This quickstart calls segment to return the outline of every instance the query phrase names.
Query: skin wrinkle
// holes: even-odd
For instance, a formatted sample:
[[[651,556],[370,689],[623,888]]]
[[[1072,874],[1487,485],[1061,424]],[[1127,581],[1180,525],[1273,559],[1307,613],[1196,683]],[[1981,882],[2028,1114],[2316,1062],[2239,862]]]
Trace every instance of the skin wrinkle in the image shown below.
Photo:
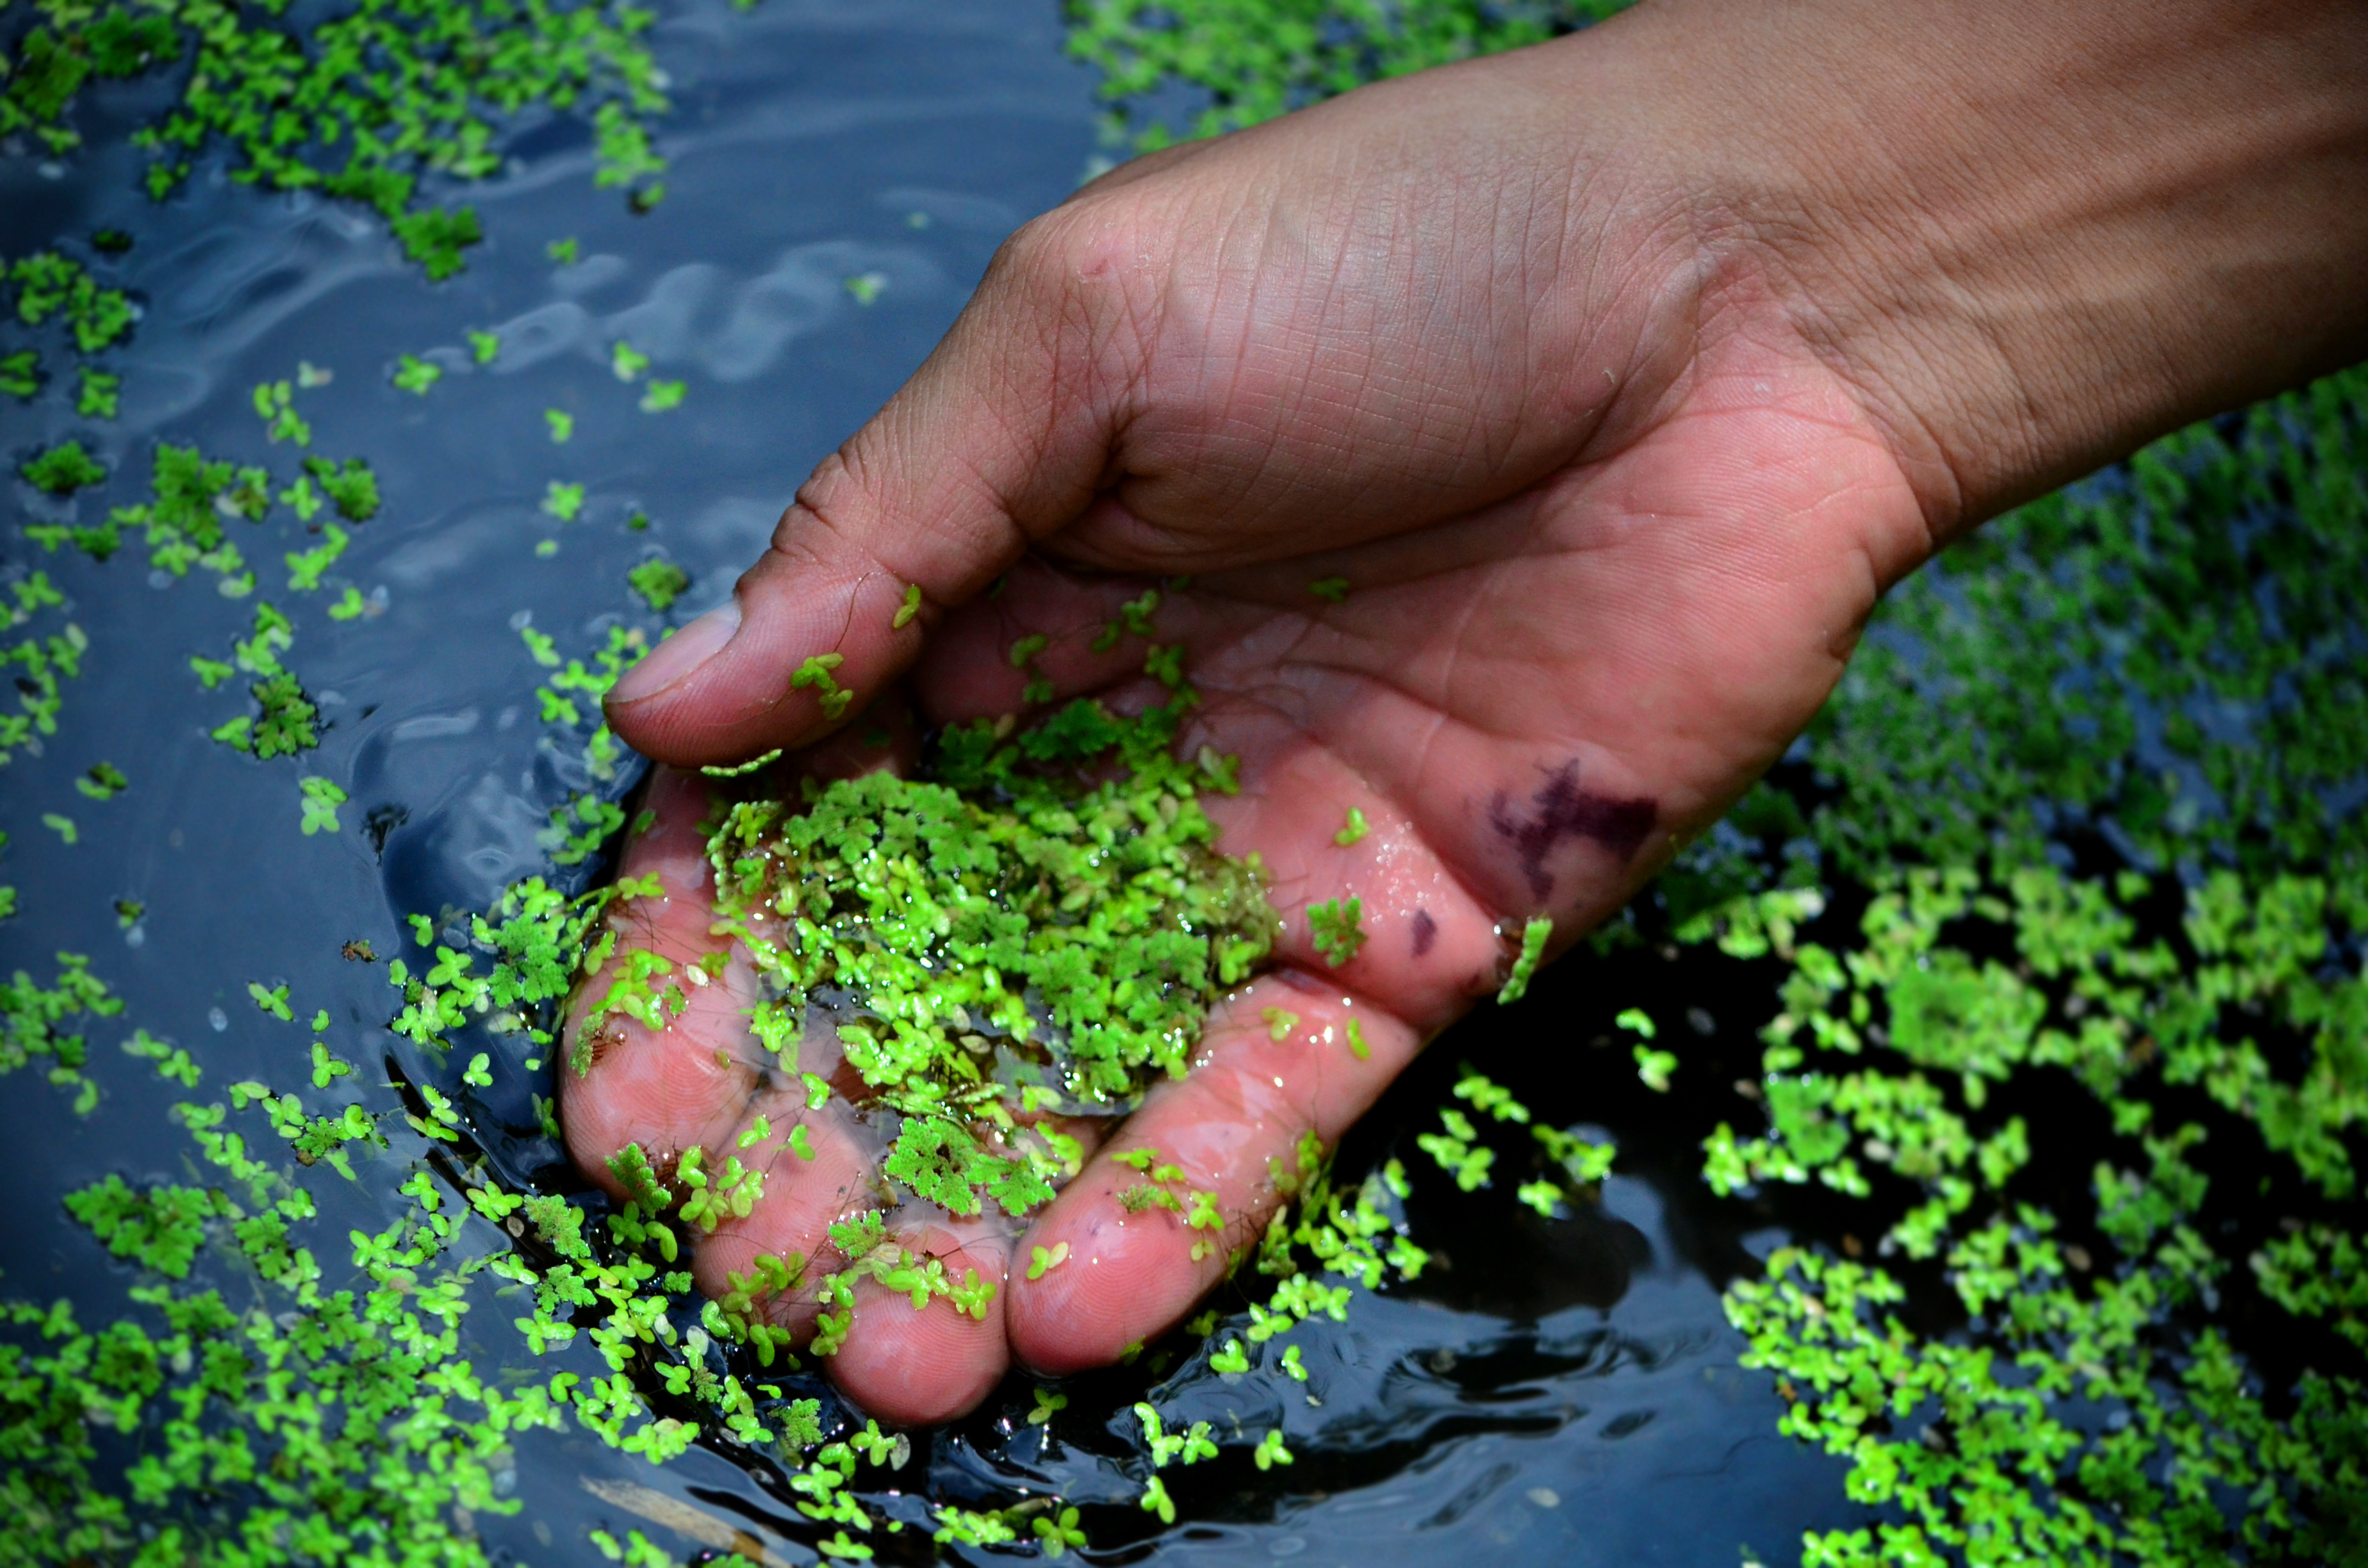
[[[1306,715],[1289,712],[1285,705],[1273,699],[1276,689],[1295,690],[1285,683],[1270,683],[1257,689],[1233,688],[1224,692],[1228,700],[1264,708],[1315,750],[1337,757],[1340,754],[1312,727]],[[1438,869],[1478,910],[1487,912],[1493,903],[1466,885],[1457,866],[1442,864]],[[1442,714],[1434,716],[1427,735],[1416,749],[1426,759],[1450,721]],[[1415,814],[1389,790],[1374,789],[1375,798],[1406,813],[1411,824]],[[1195,736],[1208,734],[1208,726],[1204,724],[1195,727]],[[1360,672],[1347,672],[1359,678],[1364,678]],[[1363,783],[1361,774],[1351,773]],[[1252,795],[1247,785],[1244,795]]]
[[[2090,9],[1935,0],[1927,30],[1876,0],[1779,0],[1742,14],[1660,0],[1577,38],[1348,95],[1306,114],[1140,165],[1081,197],[978,304],[874,434],[838,520],[874,527],[876,557],[915,508],[948,507],[943,549],[1009,540],[981,527],[963,462],[1072,556],[1120,569],[1242,567],[1162,599],[1209,701],[1186,733],[1243,756],[1244,796],[1211,804],[1234,846],[1264,852],[1289,894],[1334,894],[1362,881],[1378,944],[1338,973],[1319,972],[1297,899],[1276,998],[1389,994],[1399,1028],[1362,1068],[1335,1040],[1283,1074],[1328,1132],[1373,1096],[1416,1040],[1501,973],[1507,909],[1527,903],[1518,855],[1486,822],[1489,787],[1503,784],[1509,821],[1567,846],[1533,798],[1559,758],[1581,761],[1572,787],[1656,801],[1656,823],[1623,869],[1590,849],[1555,890],[1581,920],[1600,913],[1773,757],[1829,687],[1869,604],[2013,467],[2073,460],[2030,443],[2137,436],[2161,397],[2192,398],[2208,369],[2165,372],[2166,356],[2244,341],[2257,274],[2298,231],[2358,227],[2356,209],[2307,184],[2282,208],[2224,190],[2240,238],[2181,246],[2178,221],[2097,201],[2116,178],[2198,161],[2223,180],[2251,130],[2328,135],[2306,90],[2341,67],[2295,65],[2299,109],[2245,74],[2197,81],[2197,28],[2123,24],[2145,47],[2096,54],[2109,109],[2156,72],[2191,88],[2169,119],[2079,126],[2061,60],[1988,102],[1968,74],[2026,67],[2045,28],[2091,36]],[[1223,1267],[1184,1267],[1185,1236],[1166,1218],[1133,1229],[1097,1293],[1078,1269],[1011,1289],[1002,1325],[1023,1355],[1084,1333],[1091,1359],[1127,1343]],[[1010,636],[1084,621],[1098,588],[1020,574],[1000,613],[928,584],[946,622],[916,667],[916,688],[956,707],[1013,693]],[[1063,688],[1137,700],[1152,692],[1131,646],[1104,663],[1059,648]],[[2021,162],[1964,156],[1948,138],[2004,117],[2033,122]],[[1243,1005],[1243,1031],[1202,1045],[1223,1069],[1279,1062]],[[871,1317],[878,1356],[938,1354],[910,1314]],[[1385,836],[1360,856],[1333,846],[1343,796],[1361,801]],[[2292,375],[2333,327],[2272,347],[2235,375]],[[1081,1237],[1115,1210],[1082,1193],[1056,1224]],[[1345,607],[1318,609],[1304,584],[1335,574],[1355,585]],[[1224,1112],[1185,1085],[1163,1129]],[[2323,34],[2296,9],[2262,8],[2248,24]],[[2000,185],[2037,179],[2027,212],[1998,205]],[[2003,257],[1976,231],[1998,221],[2021,225]],[[887,636],[857,611],[854,665]],[[1511,210],[1487,194],[1508,180],[1539,192]],[[952,1373],[1000,1371],[966,1341]],[[673,1085],[743,1095],[700,1068]],[[1227,1236],[1257,1209],[1226,1187]],[[703,1014],[665,1041],[687,1051],[713,1021]],[[786,592],[774,602],[785,638],[804,625]],[[1903,272],[1870,270],[1872,245],[1892,246]],[[825,573],[811,592],[870,595]],[[1271,1132],[1207,1129],[1212,1143]]]
[[[1113,388],[1102,412],[1111,450],[1121,454],[1132,447],[1132,433],[1154,404],[1151,387],[1156,347],[1164,338],[1167,319],[1173,303],[1168,288],[1144,289],[1135,282],[1140,268],[1129,267],[1121,274],[1120,306],[1106,338],[1098,345],[1093,362],[1103,367],[1103,380]],[[1043,400],[1047,424],[1057,419],[1062,405],[1058,396]],[[1114,362],[1117,374],[1108,369]]]
[[[1396,683],[1391,676],[1303,653],[1298,658],[1279,660],[1282,665],[1371,682],[1397,691],[1406,701],[1428,710],[1434,705]],[[1294,724],[1316,744],[1328,746],[1337,744],[1338,737],[1327,736],[1310,715],[1302,715]],[[1501,914],[1507,907],[1491,900],[1474,898],[1479,907],[1497,909]],[[1395,670],[1395,662],[1383,660],[1383,667]],[[1443,722],[1435,722],[1434,735],[1443,727]]]
[[[1429,768],[1428,759],[1449,725],[1477,731],[1468,721],[1452,717],[1430,702],[1395,684],[1388,676],[1371,671],[1331,665],[1309,659],[1277,662],[1276,677],[1292,670],[1313,672],[1390,689],[1414,707],[1434,710],[1429,733],[1419,749],[1425,763],[1409,772],[1409,779],[1418,779]],[[1280,677],[1256,690],[1225,687],[1214,679],[1206,683],[1230,699],[1264,707],[1313,747],[1328,755],[1338,756],[1338,736],[1327,736],[1310,714],[1290,712],[1271,696],[1276,689],[1297,691],[1299,687]],[[1483,894],[1469,883],[1459,861],[1443,861],[1440,869],[1482,915],[1498,923],[1518,918],[1522,912],[1509,904]],[[1393,791],[1382,789],[1375,793],[1414,819],[1417,814]],[[1407,796],[1416,801],[1429,798],[1429,792],[1410,785]],[[1479,731],[1486,739],[1515,738],[1492,736]]]

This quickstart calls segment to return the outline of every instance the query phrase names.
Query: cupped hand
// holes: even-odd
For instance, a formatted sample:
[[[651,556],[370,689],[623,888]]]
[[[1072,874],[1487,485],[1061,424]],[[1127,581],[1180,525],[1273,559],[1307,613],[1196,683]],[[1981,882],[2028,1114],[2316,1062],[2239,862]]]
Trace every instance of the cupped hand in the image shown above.
[[[837,1102],[817,1110],[749,1038],[750,966],[709,932],[711,890],[699,830],[710,786],[684,767],[793,747],[789,766],[836,773],[903,756],[928,727],[1022,707],[1015,640],[1048,638],[1033,665],[1055,693],[1133,707],[1161,692],[1144,672],[1151,646],[1178,647],[1201,703],[1181,741],[1239,757],[1240,794],[1207,801],[1227,852],[1262,856],[1285,929],[1274,968],[1214,1009],[1189,1076],[1159,1085],[1053,1203],[1027,1222],[896,1215],[905,1243],[1000,1286],[984,1318],[866,1290],[831,1373],[861,1407],[894,1422],[933,1422],[973,1407],[1013,1363],[1053,1374],[1101,1365],[1181,1319],[1226,1268],[1173,1213],[1128,1214],[1112,1152],[1151,1144],[1221,1200],[1231,1244],[1255,1234],[1280,1200],[1269,1173],[1310,1131],[1329,1146],[1433,1035],[1500,984],[1527,919],[1551,915],[1558,949],[1614,909],[1775,758],[1824,699],[1880,591],[1930,552],[1931,532],[1898,435],[1807,341],[1780,288],[1688,184],[1690,151],[1665,99],[1638,90],[1635,50],[1610,27],[1600,36],[1375,86],[1270,125],[1127,165],[1014,238],[943,345],[893,402],[809,481],[731,602],[658,648],[610,699],[617,732],[664,765],[623,869],[662,882],[619,916],[624,949],[730,961],[660,1030],[612,1017],[587,1074],[564,1074],[562,1114],[577,1164],[613,1189],[604,1161],[631,1141],[660,1161],[697,1144],[717,1166],[759,1112],[774,1131],[763,1198],[697,1247],[696,1278],[713,1293],[761,1253],[805,1255],[809,1279],[830,1268],[829,1222],[880,1203],[870,1144]],[[1358,898],[1365,942],[1343,963],[1313,944],[1310,903]],[[825,652],[859,703],[834,720],[791,674]],[[1098,633],[1148,586],[1160,591],[1151,634],[1097,650]],[[811,1324],[811,1290],[772,1303],[780,1322]],[[1033,1249],[1067,1244],[1066,1262],[1029,1278]],[[777,1142],[803,1119],[812,1159]],[[918,618],[896,623],[908,584],[922,590]],[[1371,831],[1338,842],[1352,809]]]

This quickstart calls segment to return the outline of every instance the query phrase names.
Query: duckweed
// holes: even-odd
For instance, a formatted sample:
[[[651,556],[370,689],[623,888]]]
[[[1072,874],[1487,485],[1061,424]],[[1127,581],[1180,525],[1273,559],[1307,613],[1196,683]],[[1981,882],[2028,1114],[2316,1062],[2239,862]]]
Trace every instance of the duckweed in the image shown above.
[[[1903,871],[1869,903],[1845,962],[1817,942],[1787,942],[1782,1007],[1764,1035],[1765,1133],[1745,1138],[1722,1124],[1706,1145],[1706,1178],[1721,1191],[1815,1182],[1887,1210],[1879,1265],[1788,1245],[1728,1294],[1728,1312],[1791,1405],[1784,1430],[1850,1460],[1851,1497],[1893,1511],[1897,1524],[1811,1538],[1804,1563],[1906,1562],[1944,1552],[1979,1558],[2005,1540],[2042,1561],[2192,1562],[2240,1549],[2260,1562],[2342,1558],[2364,1486],[2357,1373],[2305,1367],[2287,1397],[2260,1387],[2211,1310],[2246,1269],[2299,1334],[2319,1318],[2343,1335],[2361,1293],[2348,1231],[2302,1223],[2245,1259],[2227,1256],[2201,1216],[2214,1184],[2194,1156],[2216,1133],[2180,1108],[2187,1086],[2256,1131],[2286,1170],[2262,1188],[2348,1197],[2356,1178],[2342,1136],[2368,1107],[2354,1058],[2368,982],[2319,971],[2326,890],[2310,879],[2279,879],[2244,899],[2232,871],[2187,889],[2179,936],[2141,941],[2131,910],[2158,890],[2132,872],[2100,883],[2026,866],[1995,880],[1969,872]],[[2022,1117],[1996,1109],[1992,1097],[2027,1076],[2046,1094],[2094,1097],[2114,1131],[2095,1158],[2089,1204],[2023,1180],[2032,1153]],[[1926,1336],[1905,1327],[1903,1268],[1936,1261],[1972,1326],[1967,1336]],[[2238,1018],[2276,1019],[2307,1043],[2299,1084],[2283,1081]]]
[[[1367,937],[1360,927],[1362,905],[1360,898],[1349,897],[1309,904],[1307,913],[1312,944],[1332,968],[1352,960]]]
[[[2366,768],[2357,604],[2368,373],[2350,372],[2150,450],[1994,525],[1906,586],[1779,781],[1684,855],[1611,945],[1661,920],[1671,940],[1781,970],[1782,998],[1752,1083],[1759,1109],[1718,1127],[1703,1146],[1704,1181],[1734,1197],[1814,1189],[1876,1219],[1843,1256],[1807,1235],[1727,1291],[1729,1313],[1783,1402],[1782,1431],[1848,1463],[1865,1527],[1812,1535],[1804,1562],[2345,1561],[2357,1555],[2367,1287],[2358,1242],[2360,934],[2367,844],[2345,788]],[[820,1404],[764,1380],[792,1358],[753,1309],[760,1292],[805,1287],[798,1263],[769,1259],[703,1307],[678,1252],[709,1210],[752,1200],[746,1169],[676,1191],[643,1160],[625,1203],[505,1189],[472,1142],[469,1091],[487,1086],[482,1051],[450,1094],[402,1082],[374,1101],[323,1040],[295,1064],[303,1091],[230,1084],[206,1103],[190,1053],[134,1028],[117,1054],[189,1095],[189,1176],[145,1185],[120,1174],[64,1195],[66,1211],[137,1276],[120,1312],[87,1325],[63,1303],[0,1307],[0,1479],[13,1544],[37,1560],[471,1563],[484,1559],[468,1520],[515,1509],[499,1481],[520,1437],[570,1425],[655,1463],[712,1441],[764,1447],[789,1469],[826,1556],[860,1561],[895,1522],[858,1502],[854,1482],[894,1457],[878,1429],[825,1425]],[[22,13],[0,124],[67,147],[87,79],[124,77],[194,52],[210,64],[156,139],[162,188],[216,134],[242,146],[269,118],[236,119],[273,60],[327,82],[324,50],[367,38],[394,63],[384,84],[350,74],[331,88],[347,127],[374,94],[406,94],[401,135],[363,150],[329,194],[366,200],[433,274],[477,236],[466,210],[414,211],[404,171],[437,165],[468,178],[486,82],[585,84],[609,183],[654,190],[657,160],[637,124],[638,28],[613,10],[362,7],[375,32],[283,34],[269,8]],[[905,1169],[932,1192],[1000,1200],[965,1177],[1013,1147],[1069,1167],[1023,1130],[1099,1060],[1064,1056],[1077,1031],[1028,1008],[973,1018],[982,1056],[936,1008],[944,990],[868,959],[840,970],[876,924],[963,908],[973,874],[891,849],[891,826],[973,812],[1017,824],[992,849],[1063,841],[1079,760],[1017,750],[947,801],[859,802],[803,852],[862,866],[860,900],[792,898],[813,949],[789,942],[769,999],[778,1050],[810,1028],[853,1027],[877,1062]],[[1215,1],[1078,6],[1074,43],[1121,100],[1171,76],[1207,95],[1198,131],[1244,122],[1377,74],[1543,36],[1592,6],[1518,14]],[[529,878],[479,917],[423,917],[421,971],[391,963],[395,1027],[434,1054],[472,1023],[526,1034],[544,1051],[607,910],[635,888],[571,895]],[[1423,1267],[1393,1207],[1411,1188],[1389,1162],[1336,1189],[1317,1147],[1276,1163],[1290,1202],[1240,1261],[1238,1308],[1195,1328],[1229,1377],[1253,1374],[1252,1350],[1309,1318],[1343,1316],[1350,1288]],[[93,523],[33,524],[34,543],[106,560],[142,529],[153,569],[253,595],[227,522],[262,520],[270,476],[158,446],[149,496]],[[1614,1152],[1531,1116],[1477,1074],[1417,1141],[1448,1181],[1521,1180],[1510,1199],[1553,1219],[1611,1168]],[[88,1040],[125,1010],[89,960],[0,983],[0,1071],[40,1071],[84,1114],[100,1103]],[[260,710],[222,727],[260,756],[315,744],[315,714],[282,659],[293,624],[260,602],[233,659],[190,661],[207,690],[239,674]],[[540,703],[594,779],[613,784],[622,748],[598,724],[597,699],[645,644],[627,629],[580,660],[532,641]],[[89,356],[119,344],[137,315],[121,293],[46,253],[10,265],[19,315]],[[1143,1514],[1178,1517],[1160,1471],[1235,1447],[1263,1471],[1292,1462],[1281,1432],[1172,1430],[1147,1402],[1130,1461]],[[71,623],[1,651],[22,711],[0,717],[0,761],[54,731],[60,687],[87,648]],[[844,1335],[849,1278],[983,1311],[983,1293],[853,1221],[824,1332]],[[1007,1508],[935,1507],[936,1540],[1059,1554],[1087,1545],[1075,1505],[1025,1498]],[[308,520],[378,508],[375,481],[309,457],[277,500]],[[2081,1182],[2046,1184],[2032,1091],[2094,1108]],[[343,1240],[323,1228],[316,1179],[400,1184],[404,1212]],[[580,864],[622,825],[617,804],[592,793],[563,807],[552,859]],[[1110,844],[1173,835],[1224,758],[1137,808]],[[9,629],[62,606],[40,573],[10,583]],[[1213,1214],[1148,1151],[1146,1204]],[[75,402],[84,418],[113,417],[117,380],[85,365]],[[38,354],[0,357],[0,390],[38,396]],[[2257,1143],[2271,1163],[2239,1191],[2215,1159]],[[671,1562],[638,1531],[593,1543],[619,1561]],[[290,444],[308,428],[275,386],[258,413]],[[1679,1096],[1645,1013],[1629,1044]],[[1329,949],[1363,937],[1353,899],[1332,907]],[[585,51],[508,59],[515,40],[585,40]],[[2297,1372],[2247,1354],[2272,1340],[2308,1347]],[[315,586],[343,543],[290,553]],[[269,1018],[298,1016],[288,988],[256,983]],[[1180,651],[1154,649],[1145,667],[1180,687]],[[246,170],[282,186],[304,147]],[[1149,638],[1149,606],[1102,632]],[[665,1008],[666,976],[619,1002]]]
[[[461,269],[462,250],[483,238],[474,210],[420,205],[422,176],[480,180],[499,171],[495,119],[539,104],[592,108],[598,149],[596,185],[628,187],[641,209],[655,200],[665,163],[651,151],[645,121],[667,107],[643,36],[655,17],[625,5],[513,6],[495,0],[454,0],[428,8],[394,0],[370,0],[298,30],[280,28],[278,7],[247,10],[210,0],[161,0],[139,12],[37,0],[16,46],[17,64],[0,96],[0,134],[29,133],[58,153],[79,145],[69,115],[86,80],[136,76],[194,55],[174,107],[134,139],[157,155],[145,171],[148,193],[161,199],[186,180],[200,148],[219,140],[241,157],[233,177],[284,190],[313,189],[376,210],[409,256],[438,280]]]
[[[717,875],[719,926],[744,943],[770,990],[754,1016],[758,1039],[794,1070],[799,1044],[813,1030],[834,1037],[892,1143],[883,1171],[904,1191],[961,1215],[991,1203],[1016,1216],[1039,1206],[1080,1162],[1076,1142],[1035,1123],[1044,1109],[1122,1110],[1154,1077],[1180,1075],[1212,1000],[1252,972],[1270,949],[1274,927],[1255,869],[1219,856],[1199,795],[1215,783],[1203,767],[1170,755],[1182,701],[1126,720],[1083,701],[1025,731],[985,722],[948,731],[915,779],[880,773],[809,788],[803,801],[743,801],[727,812],[709,848]]]
[[[630,585],[654,613],[665,613],[690,585],[690,576],[680,565],[664,559],[653,559],[634,567],[628,574]]]
[[[1511,1005],[1525,996],[1530,983],[1543,957],[1544,949],[1553,933],[1554,922],[1548,916],[1531,917],[1525,925],[1520,950],[1497,996],[1499,1005]]]
[[[79,490],[103,483],[108,472],[87,454],[78,440],[67,440],[46,449],[21,464],[19,474],[35,487],[53,496],[66,497]]]

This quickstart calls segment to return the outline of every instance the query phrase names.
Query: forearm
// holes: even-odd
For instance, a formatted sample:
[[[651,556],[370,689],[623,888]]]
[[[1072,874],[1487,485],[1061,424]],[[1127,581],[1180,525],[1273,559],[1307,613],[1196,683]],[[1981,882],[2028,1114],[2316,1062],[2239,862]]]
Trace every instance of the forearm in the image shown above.
[[[1713,290],[1772,290],[1804,337],[1856,387],[1893,439],[1939,538],[2078,475],[2185,421],[2256,398],[2368,354],[2368,6],[2184,0],[1652,0],[1601,40],[1668,80],[1698,168]]]

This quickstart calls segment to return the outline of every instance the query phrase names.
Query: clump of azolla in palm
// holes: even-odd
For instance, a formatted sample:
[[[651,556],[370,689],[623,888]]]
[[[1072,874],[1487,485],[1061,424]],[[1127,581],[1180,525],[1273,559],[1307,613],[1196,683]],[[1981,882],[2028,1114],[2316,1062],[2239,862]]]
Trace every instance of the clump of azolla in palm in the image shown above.
[[[843,1058],[836,1081],[891,1143],[882,1169],[894,1187],[959,1215],[993,1206],[1018,1216],[1042,1204],[1079,1165],[1080,1148],[1043,1114],[1114,1115],[1131,1109],[1152,1081],[1183,1074],[1212,1003],[1262,965],[1278,931],[1256,866],[1222,855],[1200,800],[1224,775],[1172,752],[1182,700],[1126,719],[1080,700],[1028,731],[985,721],[941,735],[914,779],[882,773],[806,788],[803,801],[751,801],[732,807],[712,839],[720,924],[746,948],[769,994],[754,1011],[756,1035],[789,1072],[802,1067],[800,1048]]]

